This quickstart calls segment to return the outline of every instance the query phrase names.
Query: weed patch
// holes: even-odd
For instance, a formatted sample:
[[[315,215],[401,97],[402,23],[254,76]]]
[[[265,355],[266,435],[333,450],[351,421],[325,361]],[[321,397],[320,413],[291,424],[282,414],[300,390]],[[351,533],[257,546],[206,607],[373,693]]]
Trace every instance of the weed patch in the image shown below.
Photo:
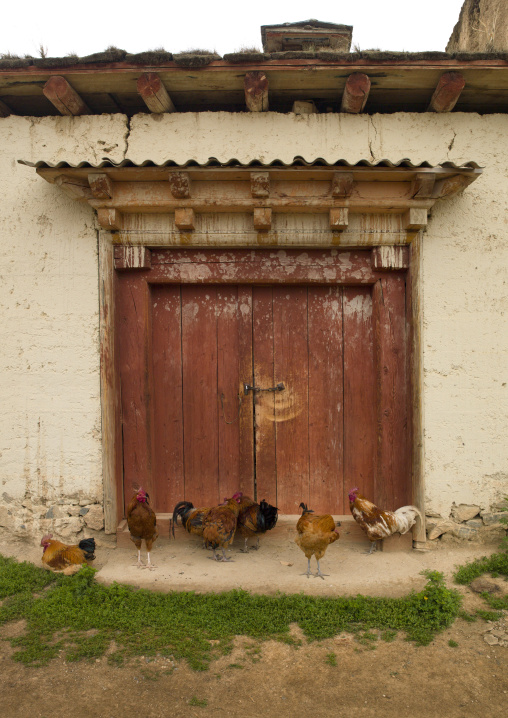
[[[429,644],[436,633],[448,627],[459,614],[461,600],[458,592],[446,588],[441,573],[429,572],[424,590],[398,599],[359,596],[330,598],[280,594],[273,596],[255,595],[239,590],[216,594],[196,594],[192,592],[158,593],[117,584],[102,586],[94,580],[95,569],[84,567],[74,576],[54,575],[26,564],[19,564],[10,559],[1,559],[5,570],[0,584],[5,590],[5,599],[0,607],[0,623],[22,619],[27,623],[24,636],[8,639],[16,649],[14,659],[30,665],[44,665],[62,650],[68,660],[94,660],[106,654],[108,663],[119,666],[132,657],[159,655],[177,660],[186,659],[193,670],[206,670],[214,659],[231,653],[234,636],[241,635],[257,642],[269,639],[282,640],[297,647],[302,641],[291,636],[291,624],[298,624],[308,641],[330,638],[342,632],[353,632],[364,644],[373,645],[380,630],[383,640],[391,640],[400,630],[409,639],[421,645]],[[108,654],[111,645],[116,649]]]

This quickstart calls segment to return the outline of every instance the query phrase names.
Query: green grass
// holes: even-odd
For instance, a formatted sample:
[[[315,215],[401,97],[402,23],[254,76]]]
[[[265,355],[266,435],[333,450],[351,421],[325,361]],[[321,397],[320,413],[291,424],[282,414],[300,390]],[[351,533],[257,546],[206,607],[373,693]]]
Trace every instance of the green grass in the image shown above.
[[[336,656],[337,655],[333,652],[326,655],[326,663],[331,666],[335,667],[338,665]]]
[[[508,552],[494,553],[489,557],[484,557],[475,560],[458,568],[454,575],[455,582],[462,585],[468,585],[475,579],[487,573],[494,577],[503,577],[508,581]],[[496,611],[508,610],[508,593],[501,597],[485,592],[480,594],[489,606]],[[497,620],[501,614],[490,611],[476,611],[476,614],[485,620]]]
[[[25,634],[10,640],[15,649],[14,660],[36,666],[44,665],[62,650],[67,660],[95,660],[114,648],[107,658],[109,664],[120,666],[131,657],[160,655],[178,660],[186,659],[193,670],[206,670],[214,659],[231,652],[234,636],[242,635],[256,642],[272,639],[299,644],[290,634],[291,623],[298,624],[308,640],[319,640],[333,637],[344,631],[354,633],[362,643],[372,645],[381,630],[382,636],[393,637],[399,631],[405,633],[407,639],[422,645],[430,643],[435,635],[450,625],[459,614],[461,599],[457,591],[446,588],[441,574],[429,571],[425,590],[395,599],[360,596],[329,598],[307,596],[302,594],[266,596],[236,590],[219,594],[196,594],[192,592],[158,593],[117,584],[102,586],[95,581],[93,568],[84,567],[74,576],[55,575],[25,563],[18,563],[0,556],[0,590],[4,599],[0,608],[0,624],[15,620],[26,620]]]

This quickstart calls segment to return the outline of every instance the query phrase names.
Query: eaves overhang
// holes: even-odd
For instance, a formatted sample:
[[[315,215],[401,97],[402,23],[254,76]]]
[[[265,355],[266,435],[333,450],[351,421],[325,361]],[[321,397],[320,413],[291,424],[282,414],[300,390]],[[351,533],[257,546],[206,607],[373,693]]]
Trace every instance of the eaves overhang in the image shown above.
[[[85,161],[75,165],[70,163],[20,162],[35,169],[46,181],[57,186],[77,201],[86,202],[96,210],[99,226],[113,232],[116,243],[173,244],[204,246],[222,241],[231,246],[237,242],[244,246],[291,244],[304,245],[374,246],[380,244],[409,244],[417,232],[426,226],[428,215],[435,203],[459,194],[483,172],[477,163],[469,162],[459,166],[451,162],[413,164],[409,158],[394,162],[387,159],[376,162],[362,160],[352,164],[342,158],[332,163],[320,158],[310,161],[296,156],[290,164],[275,159],[267,164],[256,160],[244,163],[232,158],[224,163],[212,157],[205,164],[190,160],[182,165],[169,160],[159,164],[149,160],[139,164],[127,159],[117,164],[107,159],[95,165]]]

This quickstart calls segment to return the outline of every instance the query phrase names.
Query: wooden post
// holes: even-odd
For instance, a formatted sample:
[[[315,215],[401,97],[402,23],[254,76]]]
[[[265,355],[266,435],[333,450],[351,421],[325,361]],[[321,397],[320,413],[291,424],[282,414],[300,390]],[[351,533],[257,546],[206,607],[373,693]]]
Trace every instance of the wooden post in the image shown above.
[[[370,90],[371,85],[369,77],[366,74],[354,72],[348,78],[344,90],[342,98],[340,111],[344,113],[352,113],[354,114],[362,112],[366,104]]]
[[[63,76],[52,76],[46,83],[43,88],[43,93],[47,98],[57,109],[63,116],[77,116],[85,114],[91,114],[91,111],[83,100],[67,81]]]
[[[137,81],[137,90],[150,111],[158,114],[175,112],[175,107],[162,81],[157,73],[149,72],[141,75]]]
[[[465,80],[462,74],[457,72],[448,72],[443,74],[439,80],[431,99],[428,109],[429,112],[448,112],[452,110],[458,100],[465,85]]]
[[[114,314],[114,298],[113,283],[114,279],[113,260],[113,247],[110,234],[106,232],[99,232],[99,288],[100,310],[99,319],[100,341],[101,414],[102,422],[102,462],[105,534],[115,533],[123,508],[122,496],[121,455],[121,442],[117,385],[117,373],[115,369]]]
[[[245,75],[244,84],[245,99],[248,110],[255,112],[267,111],[269,107],[269,100],[268,96],[269,90],[269,86],[268,79],[264,72],[258,71],[249,72]]]

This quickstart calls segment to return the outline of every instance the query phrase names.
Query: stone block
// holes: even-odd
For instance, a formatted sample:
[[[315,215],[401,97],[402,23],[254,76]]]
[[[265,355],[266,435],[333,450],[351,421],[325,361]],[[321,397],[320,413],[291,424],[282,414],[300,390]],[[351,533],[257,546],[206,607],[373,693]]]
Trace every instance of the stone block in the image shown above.
[[[435,526],[427,532],[427,537],[429,540],[433,540],[444,534],[452,531],[457,524],[449,519],[445,519],[438,521]]]
[[[99,530],[103,529],[104,525],[104,515],[103,510],[101,506],[97,504],[91,506],[89,512],[84,516],[84,520],[87,527],[94,530]]]
[[[508,520],[508,512],[497,512],[493,513],[487,512],[482,512],[481,515],[484,525],[489,526],[495,524],[500,524],[501,519]]]
[[[456,537],[460,539],[471,540],[477,537],[479,532],[478,528],[469,527],[464,524],[460,525],[456,524],[452,530],[452,534]]]
[[[454,503],[451,510],[451,514],[455,521],[459,522],[464,522],[468,520],[473,518],[478,515],[480,511],[480,507],[476,505],[471,505],[461,504],[457,505]]]

